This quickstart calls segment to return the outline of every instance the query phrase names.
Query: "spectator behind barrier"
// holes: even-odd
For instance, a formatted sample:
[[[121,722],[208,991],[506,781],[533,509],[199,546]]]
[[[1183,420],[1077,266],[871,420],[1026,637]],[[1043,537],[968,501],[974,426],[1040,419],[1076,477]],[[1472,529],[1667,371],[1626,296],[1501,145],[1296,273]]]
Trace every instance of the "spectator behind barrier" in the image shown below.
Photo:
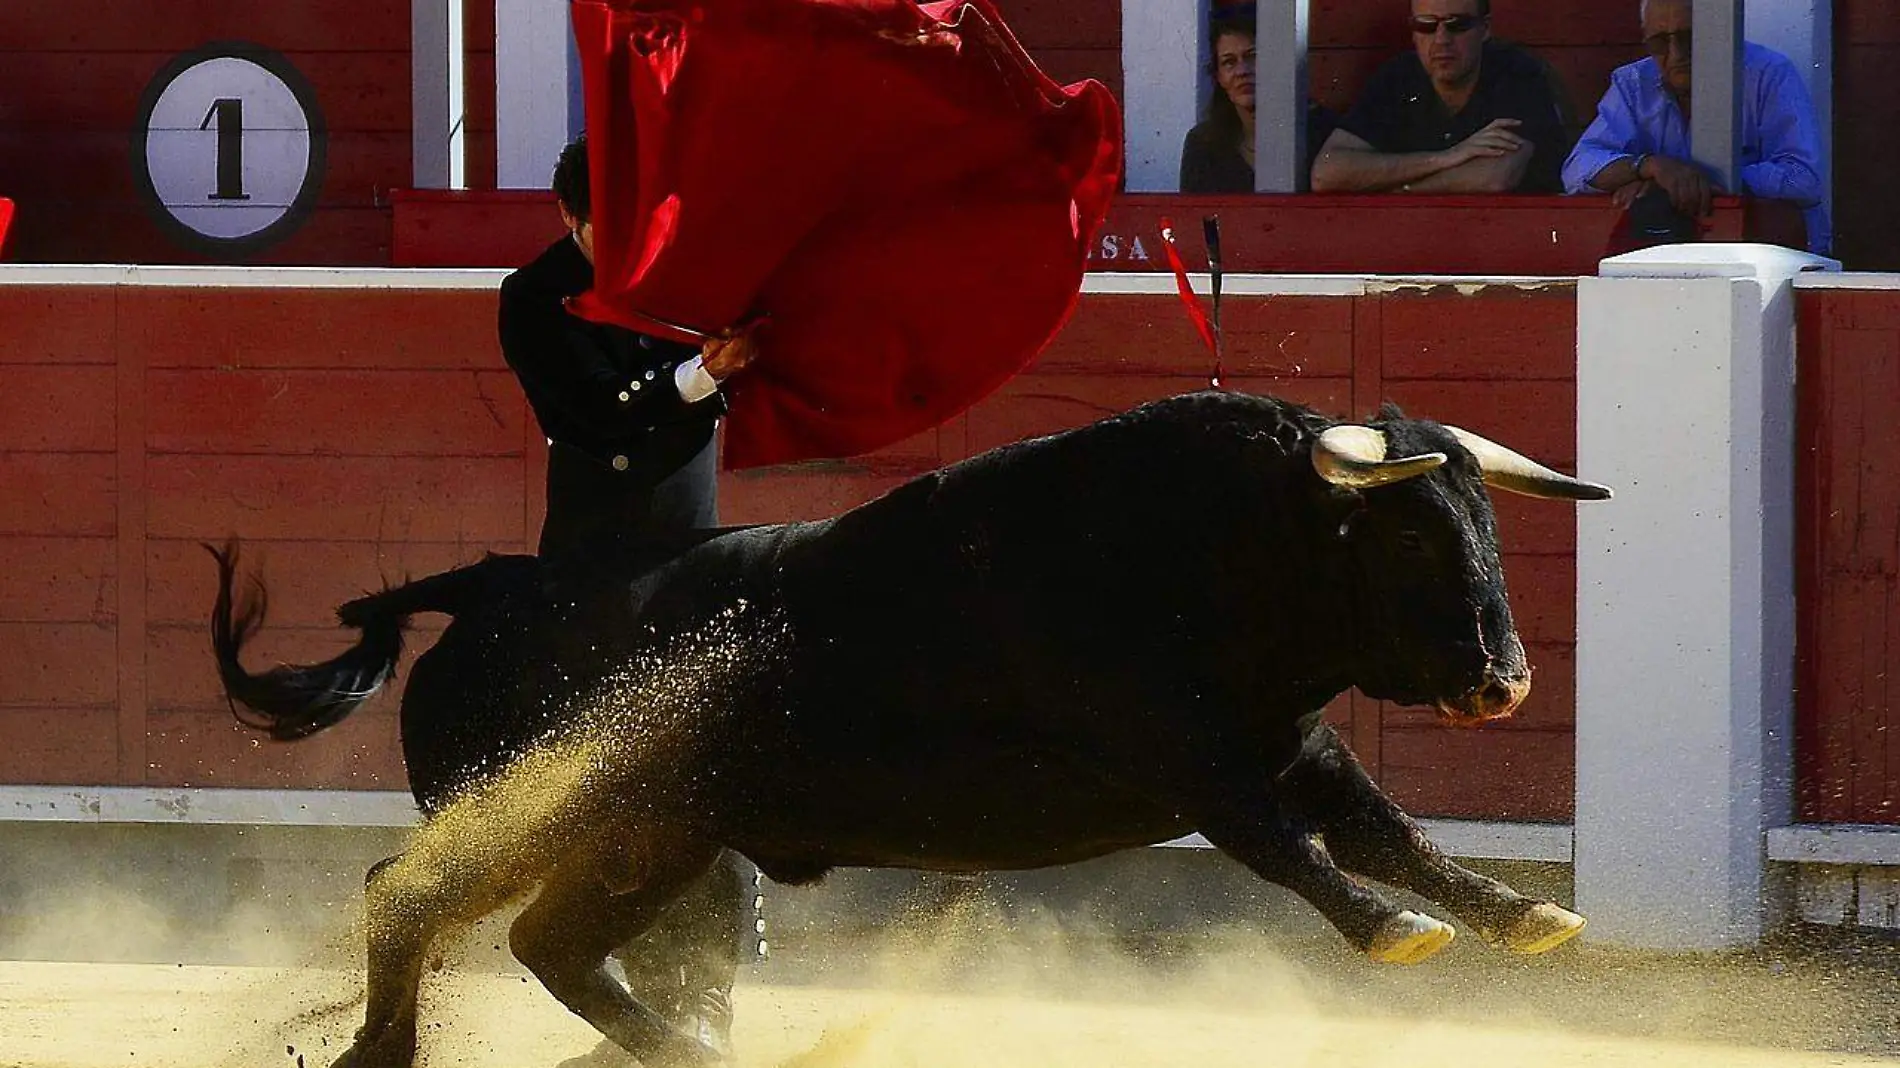
[[[1617,68],[1593,120],[1563,166],[1564,189],[1571,193],[1609,192],[1617,205],[1632,209],[1630,224],[1655,239],[1635,242],[1653,244],[1696,231],[1694,220],[1710,214],[1712,195],[1722,188],[1691,156],[1689,129],[1693,5],[1691,0],[1644,0],[1640,10],[1648,58]],[[1743,192],[1756,197],[1787,200],[1804,209],[1808,249],[1823,255],[1831,246],[1831,223],[1822,201],[1826,187],[1816,114],[1800,73],[1785,55],[1749,42],[1743,48],[1741,77],[1740,178]]]
[[[1180,191],[1184,193],[1243,193],[1255,191],[1255,98],[1256,22],[1251,13],[1219,15],[1210,20],[1210,50],[1214,90],[1205,111],[1205,119],[1187,133],[1182,147]],[[1306,155],[1301,167],[1302,185],[1320,149],[1333,130],[1336,116],[1311,100],[1306,111]]]
[[[1557,194],[1561,189],[1560,169],[1571,143],[1560,95],[1546,65],[1521,48],[1490,39],[1490,0],[1411,0],[1410,26],[1415,50],[1389,60],[1374,75],[1326,143],[1311,171],[1314,192],[1521,193]]]

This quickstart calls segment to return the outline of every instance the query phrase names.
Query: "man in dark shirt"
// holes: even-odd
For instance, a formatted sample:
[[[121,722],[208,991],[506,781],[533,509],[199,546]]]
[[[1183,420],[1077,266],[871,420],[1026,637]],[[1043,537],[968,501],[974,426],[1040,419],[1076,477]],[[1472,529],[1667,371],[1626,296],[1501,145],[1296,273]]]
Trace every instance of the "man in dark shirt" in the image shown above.
[[[1325,145],[1311,173],[1314,192],[1560,193],[1561,169],[1571,141],[1549,69],[1525,51],[1490,40],[1489,0],[1412,0],[1410,24],[1415,49],[1388,62],[1378,70]]]
[[[549,445],[546,512],[538,553],[558,568],[592,580],[623,566],[631,553],[675,550],[682,535],[716,524],[716,426],[726,408],[718,385],[751,362],[755,349],[749,335],[716,336],[699,345],[676,343],[570,315],[566,302],[594,286],[591,209],[585,137],[563,150],[552,183],[568,233],[526,266],[510,274],[500,286],[499,329],[504,358],[516,373]],[[636,997],[720,1055],[729,1051],[730,993],[739,960],[751,947],[762,948],[757,871],[729,849],[643,936],[616,954]],[[624,1061],[617,1047],[605,1042],[579,1064]]]

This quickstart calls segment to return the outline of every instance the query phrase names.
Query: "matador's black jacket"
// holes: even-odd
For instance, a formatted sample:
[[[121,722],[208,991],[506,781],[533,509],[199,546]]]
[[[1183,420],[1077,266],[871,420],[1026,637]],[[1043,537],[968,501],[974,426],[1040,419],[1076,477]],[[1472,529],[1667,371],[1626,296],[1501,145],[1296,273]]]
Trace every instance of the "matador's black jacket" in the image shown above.
[[[571,237],[564,237],[503,281],[500,292],[499,333],[504,356],[521,383],[550,447],[547,514],[540,542],[544,556],[554,546],[564,549],[601,537],[622,537],[642,531],[654,487],[699,453],[710,442],[726,404],[718,391],[693,404],[682,398],[674,377],[677,366],[697,355],[699,348],[584,320],[567,312],[567,300],[593,287],[593,268]]]

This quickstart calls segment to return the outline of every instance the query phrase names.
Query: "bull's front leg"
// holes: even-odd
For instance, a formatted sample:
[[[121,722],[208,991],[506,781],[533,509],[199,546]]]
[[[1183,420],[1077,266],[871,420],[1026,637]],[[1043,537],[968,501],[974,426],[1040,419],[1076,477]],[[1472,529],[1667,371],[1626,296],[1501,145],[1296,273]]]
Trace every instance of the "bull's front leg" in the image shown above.
[[[1296,826],[1283,809],[1263,792],[1241,798],[1229,793],[1218,814],[1200,819],[1199,830],[1210,842],[1264,878],[1289,889],[1315,907],[1352,944],[1380,963],[1415,964],[1435,954],[1454,938],[1453,927],[1433,918],[1402,908],[1381,893],[1353,880],[1337,867],[1323,846]]]
[[[1413,892],[1444,905],[1472,925],[1484,940],[1526,954],[1543,953],[1569,940],[1583,928],[1584,918],[1555,904],[1523,897],[1507,885],[1459,866],[1429,841],[1422,828],[1380,790],[1331,726],[1321,725],[1307,737],[1298,760],[1279,778],[1280,801],[1299,822],[1320,832],[1327,851],[1346,869]]]

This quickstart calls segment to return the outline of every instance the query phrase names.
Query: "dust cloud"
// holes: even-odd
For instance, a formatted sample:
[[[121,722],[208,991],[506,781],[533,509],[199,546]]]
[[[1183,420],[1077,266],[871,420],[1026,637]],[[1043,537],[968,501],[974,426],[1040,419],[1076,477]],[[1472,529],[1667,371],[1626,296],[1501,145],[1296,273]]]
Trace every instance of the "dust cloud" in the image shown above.
[[[920,876],[896,906],[866,911],[842,906],[853,873],[839,873],[830,888],[768,890],[768,915],[805,895],[840,904],[832,918],[773,934],[773,957],[741,972],[734,1040],[741,1068],[1219,1068],[1271,1064],[1277,1068],[1656,1065],[1779,1068],[1900,1062],[1900,944],[1813,937],[1739,955],[1664,956],[1617,953],[1583,943],[1530,959],[1488,949],[1467,933],[1436,958],[1413,968],[1376,965],[1349,951],[1312,911],[1297,904],[1244,922],[1178,924],[1140,936],[1086,904],[1055,904],[1002,875],[959,881]],[[105,872],[53,884],[57,890],[10,908],[32,919],[10,925],[0,966],[0,1068],[323,1068],[347,1047],[362,1014],[362,861],[342,860],[323,908],[296,916],[269,893],[194,923]],[[630,1065],[552,998],[506,954],[506,927],[537,866],[573,843],[571,825],[605,784],[625,793],[626,745],[660,745],[654,734],[628,734],[620,727],[567,738],[467,796],[408,840],[413,866],[391,870],[408,900],[499,909],[431,951],[424,983],[421,1063],[433,1066],[607,1068]],[[598,722],[613,726],[616,707],[687,706],[703,693],[666,694],[621,680]],[[690,783],[640,783],[650,789],[690,789]]]
[[[1897,1063],[1900,1046],[1900,954],[1892,944],[1809,946],[1745,955],[1662,957],[1569,946],[1541,959],[1510,958],[1463,937],[1437,959],[1411,969],[1376,966],[1346,951],[1315,917],[1295,917],[1296,931],[1206,930],[1146,943],[982,883],[933,905],[928,893],[871,930],[808,930],[741,975],[734,1037],[740,1068],[1136,1068],[1179,1064],[1447,1068],[1492,1064],[1730,1066],[1769,1068]],[[361,1016],[360,916],[346,916],[293,966],[81,962],[89,947],[72,932],[39,948],[77,957],[0,963],[0,1064],[13,1068],[325,1066],[346,1047]],[[425,981],[423,1065],[605,1067],[632,1063],[599,1050],[596,1037],[506,957],[506,910],[440,950]],[[75,893],[46,922],[110,932],[115,954],[142,936],[180,945],[149,906],[96,889]],[[250,915],[203,935],[228,937],[233,955],[279,952]],[[773,900],[824,891],[773,890]]]

